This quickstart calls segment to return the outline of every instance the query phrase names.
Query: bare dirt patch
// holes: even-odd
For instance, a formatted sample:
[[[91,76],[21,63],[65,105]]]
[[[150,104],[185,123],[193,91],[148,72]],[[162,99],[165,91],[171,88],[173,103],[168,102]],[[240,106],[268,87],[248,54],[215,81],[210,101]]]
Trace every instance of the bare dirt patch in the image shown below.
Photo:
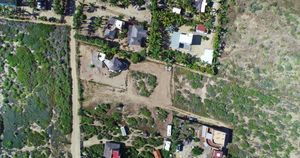
[[[162,65],[150,62],[145,62],[137,64],[132,64],[129,71],[131,70],[154,74],[157,78],[157,85],[152,94],[148,97],[139,96],[136,92],[133,81],[128,75],[128,84],[127,91],[123,89],[119,88],[115,86],[110,86],[103,84],[96,83],[84,81],[83,84],[85,90],[84,97],[87,100],[82,103],[84,107],[94,106],[96,104],[100,102],[108,103],[115,102],[121,102],[125,104],[135,104],[155,106],[162,106],[166,105],[167,106],[172,104],[171,101],[170,85],[171,77],[171,73],[165,70],[164,65]]]
[[[114,87],[125,89],[126,87],[126,77],[128,73],[128,71],[124,71],[118,75],[113,77],[109,75],[111,74],[110,73],[106,67],[97,58],[99,51],[96,47],[88,46],[89,45],[80,44],[79,48],[80,52],[80,79],[82,80],[100,83]]]

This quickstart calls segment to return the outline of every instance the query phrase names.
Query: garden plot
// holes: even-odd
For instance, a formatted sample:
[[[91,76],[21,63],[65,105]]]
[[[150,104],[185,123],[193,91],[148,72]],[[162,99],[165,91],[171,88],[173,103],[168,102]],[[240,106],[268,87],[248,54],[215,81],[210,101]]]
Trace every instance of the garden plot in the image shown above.
[[[154,75],[140,72],[136,71],[131,71],[131,76],[133,79],[135,83],[136,93],[142,96],[149,97],[152,93],[157,85],[157,77]]]

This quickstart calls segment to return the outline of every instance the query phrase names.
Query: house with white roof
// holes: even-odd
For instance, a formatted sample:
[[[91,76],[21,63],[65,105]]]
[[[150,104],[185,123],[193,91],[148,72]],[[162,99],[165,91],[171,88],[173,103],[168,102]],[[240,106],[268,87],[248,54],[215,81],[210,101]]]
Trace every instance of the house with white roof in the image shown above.
[[[170,47],[173,49],[177,49],[181,48],[183,49],[190,50],[191,48],[191,47],[193,40],[194,35],[191,33],[186,34],[184,33],[177,32],[173,32],[171,36],[171,40]]]
[[[167,151],[169,151],[171,146],[171,141],[169,141],[165,140],[164,143],[164,149]]]

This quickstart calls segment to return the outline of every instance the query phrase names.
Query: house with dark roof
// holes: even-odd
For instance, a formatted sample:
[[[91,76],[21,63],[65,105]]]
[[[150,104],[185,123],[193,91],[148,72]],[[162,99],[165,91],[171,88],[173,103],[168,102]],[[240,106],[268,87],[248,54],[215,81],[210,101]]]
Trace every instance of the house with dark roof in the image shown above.
[[[126,23],[122,21],[112,17],[111,16],[108,20],[105,31],[104,32],[104,36],[105,38],[114,39],[116,36],[118,31],[121,30],[122,30],[122,29],[124,25]]]
[[[131,25],[130,27],[129,25],[128,38],[128,42],[129,46],[143,46],[145,43],[147,36],[147,30],[144,30],[144,27],[141,25]]]
[[[106,142],[105,145],[103,157],[106,158],[121,158],[121,144],[113,142]]]
[[[109,71],[114,72],[120,72],[127,69],[128,67],[127,63],[125,63],[120,60],[116,57],[113,57],[112,60],[108,60],[106,59],[103,61],[104,63],[107,67]]]
[[[7,6],[16,7],[17,5],[17,0],[0,0],[0,6]]]
[[[194,6],[198,12],[204,13],[205,11],[205,7],[206,9],[207,4],[206,0],[194,0]]]

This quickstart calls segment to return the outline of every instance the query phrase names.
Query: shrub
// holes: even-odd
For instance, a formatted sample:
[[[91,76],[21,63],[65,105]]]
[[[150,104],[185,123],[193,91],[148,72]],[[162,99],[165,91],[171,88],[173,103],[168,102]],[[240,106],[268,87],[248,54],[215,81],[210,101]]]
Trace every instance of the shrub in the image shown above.
[[[202,154],[204,150],[201,148],[197,146],[195,146],[192,150],[192,154],[195,156],[201,155]]]

